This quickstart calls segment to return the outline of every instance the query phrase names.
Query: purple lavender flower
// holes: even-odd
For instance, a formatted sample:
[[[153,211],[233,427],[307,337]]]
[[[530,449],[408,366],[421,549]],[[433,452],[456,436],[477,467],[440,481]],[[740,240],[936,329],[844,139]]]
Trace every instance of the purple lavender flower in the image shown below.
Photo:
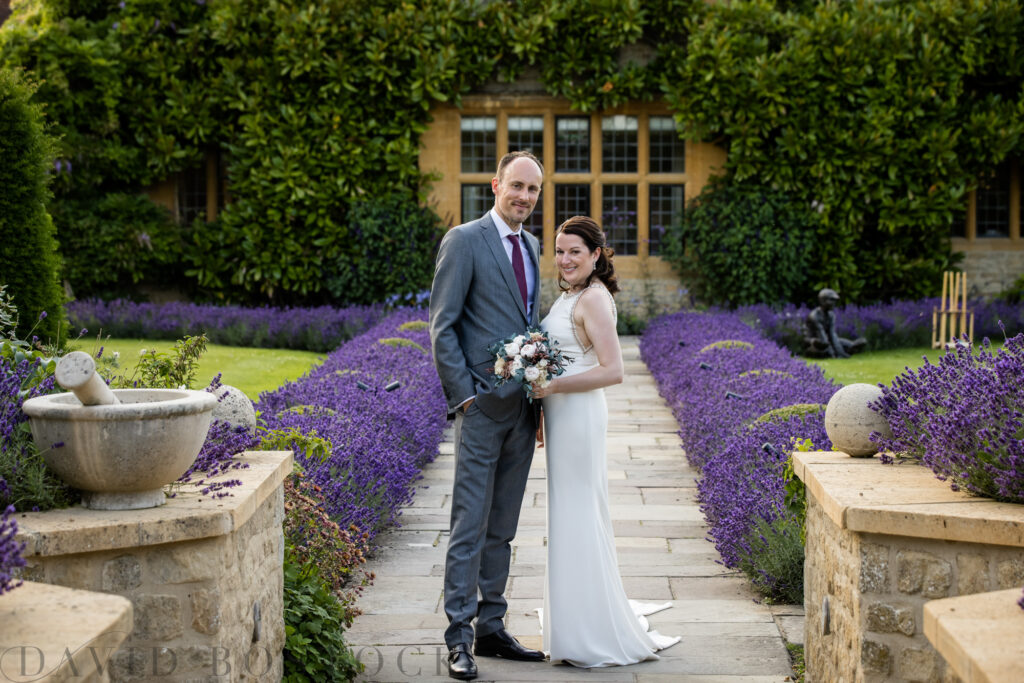
[[[308,308],[286,308],[225,306],[172,302],[163,304],[137,303],[124,300],[105,301],[87,300],[70,302],[66,308],[71,323],[92,329],[102,329],[113,336],[138,337],[174,340],[184,336],[205,333],[212,343],[267,348],[287,348],[329,352],[382,319],[388,310],[382,305],[336,308],[328,306]]]
[[[39,316],[39,320],[41,321],[47,318],[47,314],[45,310],[40,312]]]
[[[709,534],[727,567],[737,567],[752,555],[751,538],[760,525],[793,518],[785,503],[783,469],[795,439],[809,439],[816,448],[829,449],[822,413],[798,414],[765,421],[756,420],[774,409],[797,404],[826,404],[838,386],[825,378],[820,368],[802,362],[745,323],[741,314],[718,311],[709,313],[680,313],[652,320],[640,341],[640,352],[680,425],[679,433],[688,461],[702,474],[698,482],[699,501],[709,526]],[[759,569],[758,585],[773,594],[800,593],[800,587],[787,584],[794,572],[774,577]]]
[[[26,565],[22,555],[26,544],[16,542],[17,525],[13,517],[15,511],[13,506],[7,506],[0,516],[0,595],[20,586],[22,582],[15,579],[15,570]]]
[[[333,452],[323,462],[301,451],[295,455],[306,471],[307,479],[319,487],[326,512],[343,528],[355,525],[367,533],[369,541],[388,526],[397,523],[400,508],[411,500],[422,466],[435,458],[447,422],[445,401],[430,355],[417,347],[382,344],[380,338],[403,337],[416,342],[420,347],[430,348],[429,333],[424,329],[400,328],[403,323],[426,319],[422,310],[408,309],[396,312],[331,353],[323,363],[298,380],[261,395],[257,408],[270,430],[295,428],[307,433],[313,432],[334,444]],[[398,390],[387,392],[383,388],[395,381],[402,383]],[[369,390],[360,389],[356,382],[364,384]]]
[[[1002,349],[994,351],[986,338],[979,349],[961,344],[943,356],[936,366],[928,362],[917,370],[908,370],[894,379],[891,387],[882,386],[882,396],[870,406],[885,418],[893,431],[892,438],[872,437],[883,451],[882,462],[892,462],[891,452],[901,459],[915,460],[930,468],[940,480],[949,480],[953,489],[1006,501],[1024,503],[1024,334],[1020,334],[1006,341]]]

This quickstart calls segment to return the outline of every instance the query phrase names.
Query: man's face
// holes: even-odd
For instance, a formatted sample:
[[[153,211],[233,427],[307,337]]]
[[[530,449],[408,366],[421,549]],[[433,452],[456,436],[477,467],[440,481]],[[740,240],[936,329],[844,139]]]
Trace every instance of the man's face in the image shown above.
[[[492,179],[492,187],[495,197],[495,206],[498,213],[513,230],[527,219],[532,212],[540,194],[542,181],[542,175],[538,165],[528,158],[522,157],[515,159],[503,169],[502,177]]]

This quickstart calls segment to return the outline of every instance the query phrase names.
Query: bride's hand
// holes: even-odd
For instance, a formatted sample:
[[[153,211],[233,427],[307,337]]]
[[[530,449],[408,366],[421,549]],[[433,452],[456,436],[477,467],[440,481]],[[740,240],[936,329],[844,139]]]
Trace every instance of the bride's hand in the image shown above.
[[[556,393],[555,388],[555,382],[558,380],[553,380],[547,384],[549,385],[543,387],[537,384],[532,384],[531,394],[534,399],[541,399]]]

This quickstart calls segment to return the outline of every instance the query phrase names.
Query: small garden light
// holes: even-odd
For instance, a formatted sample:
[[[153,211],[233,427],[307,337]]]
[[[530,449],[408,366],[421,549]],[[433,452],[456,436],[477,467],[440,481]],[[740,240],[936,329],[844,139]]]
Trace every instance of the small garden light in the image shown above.
[[[388,384],[384,388],[386,392],[390,392],[400,388],[401,382],[396,380]]]

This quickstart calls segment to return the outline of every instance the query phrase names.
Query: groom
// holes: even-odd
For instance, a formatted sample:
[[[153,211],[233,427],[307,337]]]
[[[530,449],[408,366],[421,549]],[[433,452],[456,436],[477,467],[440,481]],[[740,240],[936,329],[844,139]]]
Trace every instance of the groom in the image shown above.
[[[541,190],[543,171],[540,161],[528,152],[512,152],[502,157],[491,183],[495,199],[494,208],[479,219],[450,229],[440,244],[430,299],[430,331],[434,360],[451,414],[455,415],[455,466],[449,541],[446,558],[444,589],[445,610],[450,623],[444,635],[449,650],[448,667],[450,677],[467,681],[478,675],[473,655],[542,662],[544,653],[524,647],[504,629],[503,620],[507,605],[503,595],[509,571],[511,550],[534,449],[536,414],[520,385],[511,383],[495,389],[490,371],[494,361],[486,347],[538,323],[539,284],[538,240],[521,227],[534,209]]]

